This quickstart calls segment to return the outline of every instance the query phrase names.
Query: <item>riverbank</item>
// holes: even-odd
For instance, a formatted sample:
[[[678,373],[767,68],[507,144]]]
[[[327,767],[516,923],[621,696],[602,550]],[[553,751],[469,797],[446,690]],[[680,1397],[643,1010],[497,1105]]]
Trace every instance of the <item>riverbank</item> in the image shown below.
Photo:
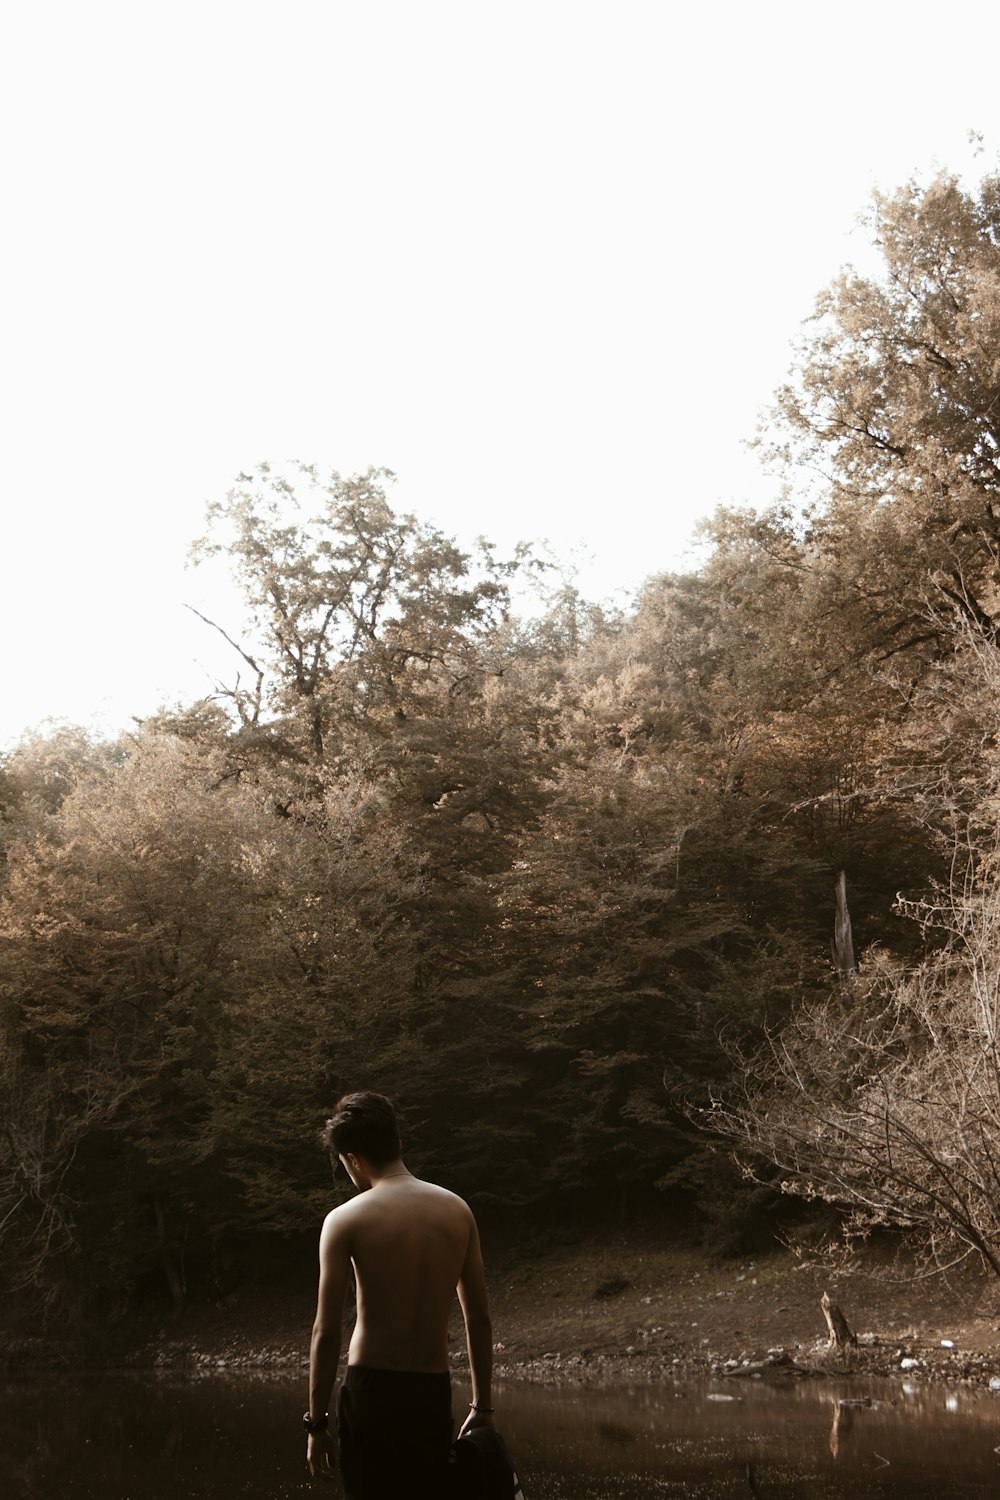
[[[844,1373],[972,1382],[979,1386],[1000,1375],[1000,1285],[968,1266],[946,1278],[921,1278],[912,1262],[887,1251],[870,1251],[853,1270],[835,1275],[778,1247],[754,1259],[713,1261],[701,1250],[648,1231],[526,1250],[524,1246],[497,1251],[489,1264],[498,1378],[603,1386],[709,1374],[728,1379]],[[190,1310],[181,1320],[156,1331],[135,1354],[135,1364],[203,1372],[304,1367],[313,1308],[313,1285],[262,1295],[248,1288],[216,1307]],[[820,1299],[824,1291],[840,1306],[859,1343],[831,1353]],[[457,1375],[467,1364],[458,1322],[452,1329],[452,1362]]]

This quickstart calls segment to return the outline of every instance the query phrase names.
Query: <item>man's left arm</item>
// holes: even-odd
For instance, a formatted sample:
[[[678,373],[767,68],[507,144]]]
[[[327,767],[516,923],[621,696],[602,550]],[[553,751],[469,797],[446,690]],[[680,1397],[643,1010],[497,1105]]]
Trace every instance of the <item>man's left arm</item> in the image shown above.
[[[459,1436],[476,1427],[493,1426],[492,1387],[492,1325],[489,1313],[485,1273],[477,1228],[474,1219],[470,1226],[467,1250],[457,1289],[466,1330],[472,1389],[472,1400],[469,1413],[461,1427]]]
[[[326,1217],[320,1239],[318,1299],[310,1346],[309,1416],[314,1419],[322,1418],[329,1412],[339,1364],[344,1310],[351,1263],[348,1229],[340,1210],[334,1210]],[[336,1454],[336,1446],[331,1431],[309,1433],[307,1443],[307,1464],[314,1477],[334,1479],[333,1460]]]

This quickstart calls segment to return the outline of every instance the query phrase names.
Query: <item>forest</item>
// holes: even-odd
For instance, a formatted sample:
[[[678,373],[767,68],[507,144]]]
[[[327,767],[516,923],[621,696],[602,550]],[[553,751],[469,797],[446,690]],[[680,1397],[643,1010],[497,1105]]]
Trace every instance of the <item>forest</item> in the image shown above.
[[[5,1330],[115,1323],[143,1305],[214,1294],[266,1249],[317,1227],[336,1190],[317,1133],[340,1092],[375,1087],[397,1101],[413,1168],[467,1196],[483,1216],[538,1224],[696,1214],[722,1243],[767,1193],[831,1203],[851,1229],[896,1228],[942,1263],[971,1254],[1000,1275],[1000,762],[1000,175],[971,188],[944,174],[874,199],[868,220],[881,274],[844,273],[819,298],[757,441],[785,496],[769,510],[722,508],[704,527],[698,567],[652,574],[627,609],[596,604],[532,544],[505,558],[486,540],[470,551],[391,504],[393,475],[260,464],[211,507],[194,558],[224,558],[245,602],[245,620],[205,620],[232,643],[233,678],[209,699],[165,708],[113,741],[62,726],[29,736],[0,759],[0,1282]],[[655,489],[670,504],[669,445]]]

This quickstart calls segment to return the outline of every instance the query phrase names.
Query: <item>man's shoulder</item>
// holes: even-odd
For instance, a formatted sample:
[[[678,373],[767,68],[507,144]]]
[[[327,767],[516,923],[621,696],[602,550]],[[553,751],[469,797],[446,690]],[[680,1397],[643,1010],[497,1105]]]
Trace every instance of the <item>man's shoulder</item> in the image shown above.
[[[349,1229],[351,1224],[357,1220],[359,1206],[362,1202],[363,1195],[356,1197],[336,1206],[327,1213],[324,1219],[321,1231],[321,1237],[335,1236]]]
[[[431,1183],[422,1179],[414,1178],[414,1184],[420,1189],[435,1197],[444,1204],[452,1207],[455,1212],[472,1217],[472,1212],[465,1200],[452,1191],[437,1184]]]

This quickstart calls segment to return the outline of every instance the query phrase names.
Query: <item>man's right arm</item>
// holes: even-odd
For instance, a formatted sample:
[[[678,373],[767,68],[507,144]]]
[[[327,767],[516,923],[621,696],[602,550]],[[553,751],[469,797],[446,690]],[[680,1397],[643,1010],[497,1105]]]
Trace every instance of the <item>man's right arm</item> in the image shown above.
[[[351,1239],[348,1220],[342,1210],[335,1210],[327,1216],[320,1238],[320,1268],[317,1307],[310,1347],[309,1415],[318,1419],[328,1414],[337,1373],[341,1346],[343,1315],[350,1268]],[[306,1460],[314,1477],[331,1478],[335,1445],[331,1432],[309,1434]]]
[[[472,1220],[466,1255],[458,1285],[458,1294],[465,1324],[472,1385],[472,1408],[458,1435],[472,1428],[493,1425],[492,1413],[473,1408],[492,1408],[492,1325],[489,1313],[485,1274],[477,1226]]]

